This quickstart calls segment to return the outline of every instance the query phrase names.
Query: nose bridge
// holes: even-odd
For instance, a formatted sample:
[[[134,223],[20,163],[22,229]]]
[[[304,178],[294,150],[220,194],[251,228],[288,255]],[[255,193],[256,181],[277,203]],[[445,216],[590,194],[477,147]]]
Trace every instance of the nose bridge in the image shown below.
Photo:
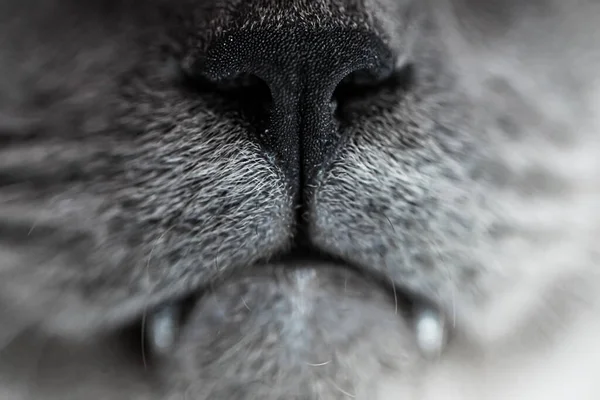
[[[372,71],[374,75],[390,73],[392,56],[386,46],[372,34],[350,29],[312,29],[288,27],[271,30],[240,30],[225,34],[207,50],[201,72],[212,80],[227,80],[241,74],[251,74],[266,82],[271,95],[268,123],[260,137],[263,144],[275,155],[293,188],[300,190],[313,179],[313,173],[324,160],[335,146],[336,128],[331,101],[335,88],[344,77],[355,71],[364,69]]]

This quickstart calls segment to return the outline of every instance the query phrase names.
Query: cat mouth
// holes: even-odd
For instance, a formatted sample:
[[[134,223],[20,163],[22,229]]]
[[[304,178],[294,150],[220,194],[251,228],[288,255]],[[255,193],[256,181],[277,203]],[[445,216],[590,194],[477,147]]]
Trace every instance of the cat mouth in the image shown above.
[[[348,276],[364,298],[364,302],[370,301],[371,293],[375,292],[385,302],[411,331],[418,349],[425,358],[438,358],[448,342],[448,329],[445,316],[435,305],[419,296],[413,294],[374,271],[355,266],[328,255],[297,251],[263,263],[220,281],[202,288],[192,298],[160,305],[147,314],[145,325],[146,346],[149,353],[159,358],[172,353],[178,345],[182,331],[188,323],[195,309],[213,301],[216,297],[222,298],[228,287],[250,286],[255,282],[267,283],[265,287],[276,286],[286,286],[285,292],[298,290],[298,281],[303,280],[314,287],[312,291],[319,291],[331,295],[344,293],[338,297],[342,303],[349,295],[347,290]],[[227,294],[227,297],[236,297],[235,301],[241,302],[237,307],[252,309],[243,295],[239,295]]]

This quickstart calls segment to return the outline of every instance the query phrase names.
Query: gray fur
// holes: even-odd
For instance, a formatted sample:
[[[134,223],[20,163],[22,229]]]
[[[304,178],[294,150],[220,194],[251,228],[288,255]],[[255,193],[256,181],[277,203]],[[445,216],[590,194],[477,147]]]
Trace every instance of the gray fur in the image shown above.
[[[14,399],[386,399],[390,398],[441,399],[444,376],[461,383],[460,371],[487,371],[496,378],[496,360],[518,356],[559,346],[580,318],[598,317],[597,236],[600,232],[600,178],[598,122],[600,53],[594,38],[600,18],[599,5],[581,0],[567,6],[558,1],[495,1],[486,6],[474,1],[342,0],[220,0],[216,1],[6,0],[0,3],[0,397]],[[405,85],[384,84],[365,95],[338,99],[336,119],[336,135],[325,137],[336,145],[319,160],[316,174],[299,190],[278,154],[262,143],[240,102],[228,94],[226,84],[201,91],[191,83],[197,61],[224,33],[269,30],[283,39],[292,27],[317,32],[338,29],[378,37],[394,56],[398,71],[409,64],[412,75]],[[184,317],[172,352],[153,356],[137,343],[123,350],[124,327],[146,318],[156,306],[203,294]],[[452,322],[449,347],[439,360],[427,360],[418,353],[405,295],[430,302]],[[313,250],[328,254],[331,259],[303,259],[293,250],[301,233]],[[456,398],[492,399],[503,391],[490,385]]]

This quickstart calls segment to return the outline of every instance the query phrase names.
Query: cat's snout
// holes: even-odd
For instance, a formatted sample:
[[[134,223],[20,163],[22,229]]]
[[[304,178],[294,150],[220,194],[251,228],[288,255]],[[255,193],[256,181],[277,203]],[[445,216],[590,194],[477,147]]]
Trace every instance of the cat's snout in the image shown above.
[[[307,29],[301,26],[291,27],[284,29],[241,29],[226,33],[212,43],[203,55],[193,62],[192,71],[215,83],[218,89],[244,88],[245,101],[253,105],[251,113],[264,115],[250,115],[255,126],[257,140],[272,154],[285,172],[291,186],[299,190],[310,182],[315,174],[331,154],[339,140],[336,118],[336,89],[342,85],[354,87],[358,90],[365,86],[382,81],[392,74],[394,67],[392,51],[376,36],[368,32],[349,28]]]

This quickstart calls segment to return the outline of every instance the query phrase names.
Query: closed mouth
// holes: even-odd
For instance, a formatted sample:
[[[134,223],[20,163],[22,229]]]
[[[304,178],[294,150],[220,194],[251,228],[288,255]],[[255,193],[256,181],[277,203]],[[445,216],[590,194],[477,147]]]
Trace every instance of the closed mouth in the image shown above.
[[[437,307],[427,300],[407,290],[374,269],[352,264],[326,253],[305,249],[299,249],[272,258],[267,262],[259,263],[243,271],[223,277],[219,280],[203,286],[192,295],[184,299],[159,306],[149,313],[146,322],[146,345],[148,354],[153,354],[159,358],[171,352],[177,344],[177,339],[180,328],[186,325],[194,308],[225,285],[246,279],[262,279],[267,282],[277,276],[288,276],[304,271],[316,271],[323,266],[341,274],[351,274],[358,282],[364,282],[366,287],[373,287],[391,303],[398,317],[404,319],[408,325],[413,327],[419,345],[425,357],[438,356],[447,339],[445,320]]]

